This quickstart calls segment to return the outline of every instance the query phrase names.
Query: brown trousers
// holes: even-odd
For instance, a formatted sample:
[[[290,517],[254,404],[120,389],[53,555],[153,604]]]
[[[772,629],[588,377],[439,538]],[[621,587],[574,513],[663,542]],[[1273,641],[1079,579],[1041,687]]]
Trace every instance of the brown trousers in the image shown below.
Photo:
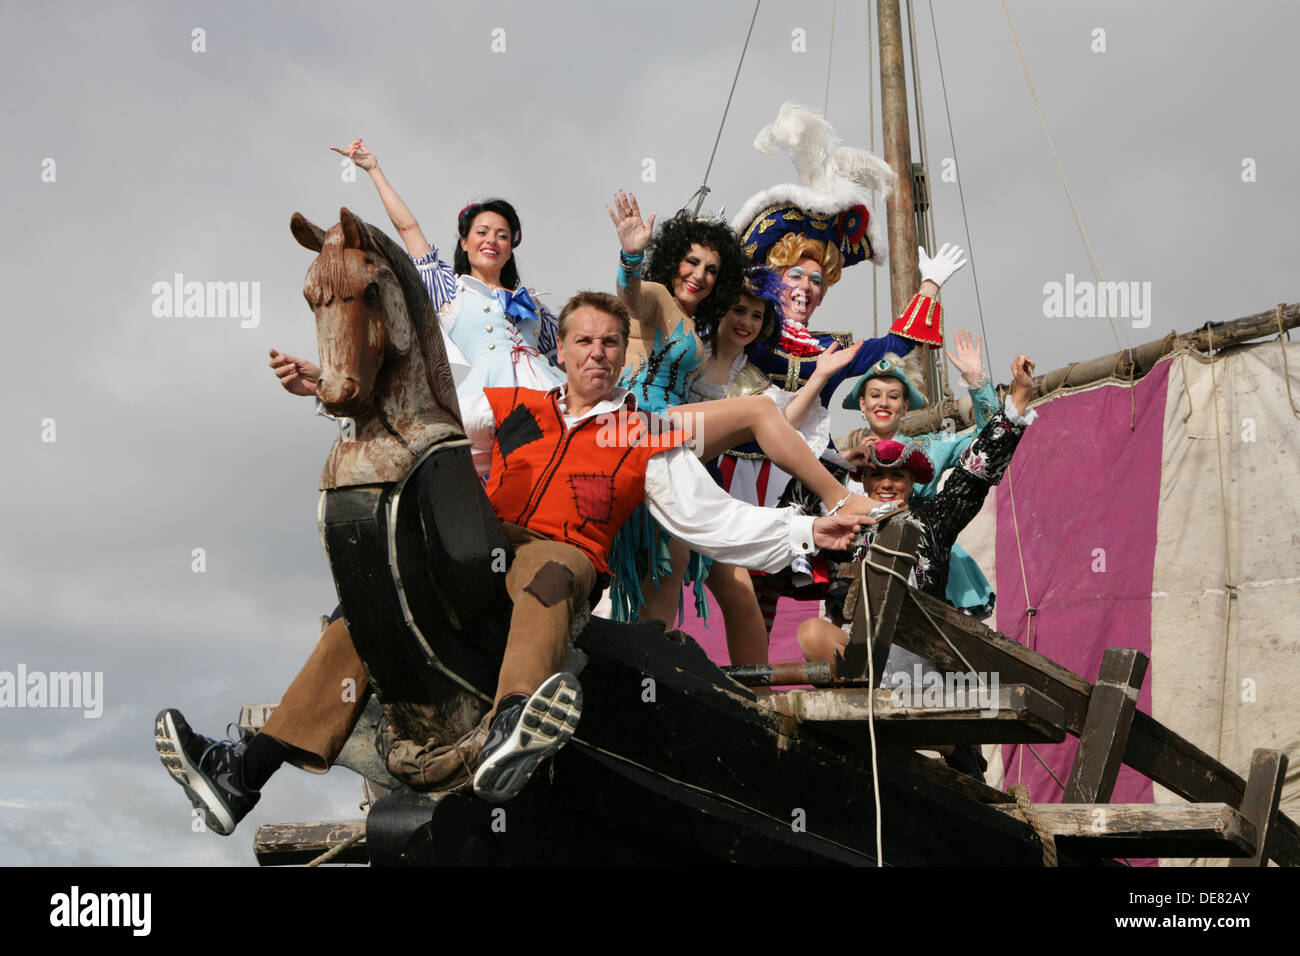
[[[515,693],[529,695],[562,666],[573,616],[587,602],[596,580],[596,571],[589,558],[573,545],[549,539],[524,527],[502,524],[516,555],[506,575],[506,587],[514,605],[506,647],[494,701]],[[336,759],[365,706],[369,694],[367,677],[342,618],[327,626],[316,647],[261,731],[294,749],[289,761],[304,770],[323,774]]]

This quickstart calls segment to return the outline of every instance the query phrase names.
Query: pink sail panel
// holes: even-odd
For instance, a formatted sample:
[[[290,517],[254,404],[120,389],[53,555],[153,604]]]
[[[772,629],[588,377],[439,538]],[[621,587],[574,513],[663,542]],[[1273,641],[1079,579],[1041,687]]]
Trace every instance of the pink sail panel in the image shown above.
[[[1169,365],[1162,363],[1134,386],[1105,386],[1054,399],[1038,406],[1038,420],[1027,430],[997,496],[998,631],[1023,644],[1027,639],[1026,590],[1037,613],[1032,617],[1032,648],[1092,682],[1107,647],[1130,647],[1151,655],[1151,602],[1161,477],[1162,443]],[[1002,749],[1007,783],[1025,781],[1035,802],[1060,802],[1062,791],[1032,755],[1009,745]],[[1111,802],[1152,802],[1151,780],[1126,767],[1120,772]],[[1078,740],[1071,736],[1060,745],[1034,745],[1037,752],[1063,782],[1069,774]],[[1149,669],[1138,699],[1138,708],[1150,714],[1152,677]]]

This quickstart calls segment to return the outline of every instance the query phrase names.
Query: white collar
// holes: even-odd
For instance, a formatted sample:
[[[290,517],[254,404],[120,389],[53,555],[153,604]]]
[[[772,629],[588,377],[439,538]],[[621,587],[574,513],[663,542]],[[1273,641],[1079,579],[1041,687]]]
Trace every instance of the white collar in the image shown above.
[[[490,287],[485,283],[475,278],[468,273],[463,273],[459,277],[464,287],[483,296],[488,297],[495,298],[496,290]]]
[[[561,413],[567,418],[573,417],[577,420],[581,420],[598,415],[616,412],[623,408],[628,407],[628,399],[631,398],[630,408],[636,411],[637,405],[635,393],[623,388],[615,387],[610,398],[597,403],[591,410],[581,417],[570,416],[567,409],[567,381],[551,390],[553,393],[557,393],[557,400]]]

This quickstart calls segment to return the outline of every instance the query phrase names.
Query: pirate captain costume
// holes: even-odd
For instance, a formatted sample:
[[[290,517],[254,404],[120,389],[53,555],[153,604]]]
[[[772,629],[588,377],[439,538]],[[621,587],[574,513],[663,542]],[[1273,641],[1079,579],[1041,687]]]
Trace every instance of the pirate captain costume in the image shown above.
[[[825,291],[839,280],[842,269],[867,261],[878,266],[889,257],[880,220],[869,211],[875,193],[886,199],[897,176],[882,159],[862,150],[842,147],[826,119],[792,103],[785,103],[775,122],[760,132],[754,146],[764,152],[787,151],[799,175],[799,183],[785,183],[760,192],[747,200],[733,221],[747,259],[775,270],[789,267],[788,276],[803,258],[820,261]],[[943,345],[942,308],[936,300],[918,293],[884,336],[863,341],[853,361],[828,379],[817,396],[823,410],[818,419],[823,431],[815,448],[832,470],[848,468],[831,439],[828,410],[838,386],[875,366],[886,354],[906,355],[919,343],[936,349]],[[817,359],[834,343],[846,348],[855,341],[851,332],[813,332],[789,317],[783,320],[780,342],[755,348],[752,364],[777,386],[793,394],[806,385],[816,368]],[[720,459],[717,467],[730,494],[753,503],[775,507],[797,483],[767,459],[755,443],[735,447]],[[770,632],[783,582],[766,580],[759,588],[759,601]],[[824,588],[833,577],[827,561],[815,562],[811,579]],[[931,279],[939,286],[961,265],[956,263],[946,274],[936,273]]]
[[[775,122],[758,133],[754,148],[769,153],[787,151],[799,175],[799,183],[783,183],[753,195],[732,220],[748,261],[775,270],[795,266],[804,256],[821,261],[826,291],[837,282],[843,269],[868,261],[878,266],[889,258],[880,219],[870,213],[874,193],[887,199],[897,176],[883,160],[863,150],[841,147],[832,127],[821,117],[792,103],[783,104]],[[864,341],[853,361],[828,379],[817,398],[825,410],[841,384],[864,373],[888,352],[903,356],[920,343],[937,349],[943,344],[942,311],[938,302],[918,293],[884,336]],[[779,342],[756,347],[751,361],[773,384],[793,394],[803,387],[814,372],[818,358],[834,343],[845,349],[855,341],[852,332],[813,332],[789,316],[783,319]],[[753,442],[728,451],[731,460],[719,466],[731,476],[731,493],[756,504],[774,506],[792,477],[771,464]],[[823,448],[829,461],[843,465],[829,434],[829,416],[823,413]]]

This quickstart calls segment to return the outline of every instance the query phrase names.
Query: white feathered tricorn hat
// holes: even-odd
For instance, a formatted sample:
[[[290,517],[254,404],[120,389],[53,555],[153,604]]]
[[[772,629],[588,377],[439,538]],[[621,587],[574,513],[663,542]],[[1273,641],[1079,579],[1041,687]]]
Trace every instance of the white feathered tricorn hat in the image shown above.
[[[887,243],[882,221],[870,211],[875,193],[886,200],[896,180],[896,174],[884,160],[866,151],[843,146],[826,118],[793,102],[783,103],[775,122],[760,131],[753,146],[763,153],[787,152],[796,169],[800,182],[782,184],[759,192],[746,201],[732,221],[748,257],[756,264],[765,264],[768,250],[786,234],[793,232],[837,245],[847,267],[868,259],[878,265],[888,260]]]

